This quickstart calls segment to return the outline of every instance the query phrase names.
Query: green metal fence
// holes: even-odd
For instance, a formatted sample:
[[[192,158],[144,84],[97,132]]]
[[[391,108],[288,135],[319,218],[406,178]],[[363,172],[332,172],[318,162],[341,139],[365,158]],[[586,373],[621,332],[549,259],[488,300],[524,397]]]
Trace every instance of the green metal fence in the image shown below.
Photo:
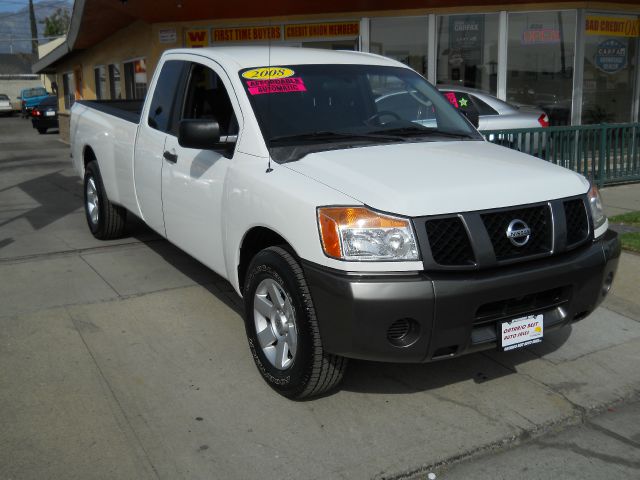
[[[578,172],[595,181],[598,186],[629,181],[640,181],[640,122],[631,124],[606,124],[583,126],[565,126],[542,128],[502,130],[487,130],[480,132],[491,142],[524,152]]]

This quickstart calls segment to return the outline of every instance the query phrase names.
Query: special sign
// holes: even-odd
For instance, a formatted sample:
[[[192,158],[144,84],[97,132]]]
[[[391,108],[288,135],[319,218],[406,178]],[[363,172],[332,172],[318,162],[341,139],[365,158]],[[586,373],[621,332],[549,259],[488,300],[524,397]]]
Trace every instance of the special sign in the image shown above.
[[[585,30],[587,35],[600,35],[607,36],[630,37],[640,37],[640,19],[613,17],[591,16],[587,16],[586,21]]]
[[[242,77],[246,79],[247,89],[250,95],[272,94],[277,93],[306,92],[306,87],[303,81],[300,77],[292,77],[295,73],[293,70],[285,67],[260,67],[248,70],[242,73]]]

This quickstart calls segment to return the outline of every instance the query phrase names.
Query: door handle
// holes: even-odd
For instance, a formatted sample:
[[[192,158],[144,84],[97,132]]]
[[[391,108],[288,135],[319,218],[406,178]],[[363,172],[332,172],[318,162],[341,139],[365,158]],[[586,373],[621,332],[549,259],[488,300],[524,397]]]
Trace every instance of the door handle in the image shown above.
[[[177,163],[178,158],[177,154],[169,152],[170,151],[164,151],[163,156],[164,159],[171,163]]]

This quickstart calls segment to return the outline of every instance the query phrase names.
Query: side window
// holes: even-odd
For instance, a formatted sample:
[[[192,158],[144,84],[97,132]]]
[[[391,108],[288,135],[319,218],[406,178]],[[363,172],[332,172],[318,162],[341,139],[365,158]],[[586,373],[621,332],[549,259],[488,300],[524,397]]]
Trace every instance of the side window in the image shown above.
[[[468,94],[463,92],[443,91],[443,94],[447,99],[456,109],[478,115],[478,111],[476,107]]]
[[[478,110],[479,115],[498,115],[498,112],[487,104],[487,103],[482,100],[474,95],[471,95],[471,97],[476,106]]]
[[[181,79],[185,62],[172,60],[165,62],[160,73],[154,92],[149,111],[148,122],[149,126],[157,130],[164,132],[169,133],[172,127],[171,123],[173,106],[175,97],[178,90],[178,85]]]
[[[187,119],[215,119],[219,123],[221,136],[236,135],[238,131],[238,123],[227,91],[223,83],[217,74],[209,68],[199,64],[193,64],[187,89],[182,118]]]

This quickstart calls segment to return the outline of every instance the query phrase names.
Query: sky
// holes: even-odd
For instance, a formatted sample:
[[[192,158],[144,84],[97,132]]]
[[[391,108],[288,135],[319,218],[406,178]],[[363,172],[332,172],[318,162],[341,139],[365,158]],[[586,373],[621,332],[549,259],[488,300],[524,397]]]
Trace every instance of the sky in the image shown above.
[[[0,0],[0,13],[9,13],[17,11],[24,7],[28,6],[28,0]],[[40,3],[38,2],[42,0],[34,0],[34,4]],[[61,1],[61,3],[67,3],[65,2]],[[71,0],[69,3],[73,3]]]

